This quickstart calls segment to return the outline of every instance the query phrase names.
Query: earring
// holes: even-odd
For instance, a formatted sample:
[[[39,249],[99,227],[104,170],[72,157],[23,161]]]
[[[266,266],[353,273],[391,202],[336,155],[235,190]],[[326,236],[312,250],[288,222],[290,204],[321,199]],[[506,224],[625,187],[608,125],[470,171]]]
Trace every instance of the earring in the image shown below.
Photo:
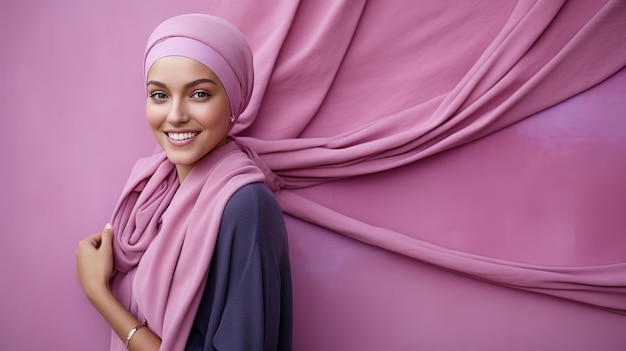
[[[230,123],[234,123],[235,119],[235,116],[233,115],[231,115],[230,119]]]

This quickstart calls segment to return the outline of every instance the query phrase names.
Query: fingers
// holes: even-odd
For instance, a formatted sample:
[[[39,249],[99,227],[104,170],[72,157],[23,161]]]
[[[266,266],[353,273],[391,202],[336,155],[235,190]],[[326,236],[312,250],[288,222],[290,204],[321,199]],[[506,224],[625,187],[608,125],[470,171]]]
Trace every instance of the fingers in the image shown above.
[[[113,228],[111,224],[107,223],[104,229],[101,233],[96,233],[82,239],[79,243],[79,250],[81,247],[94,248],[99,249],[103,244],[108,247],[111,247],[113,232]]]
[[[97,248],[100,246],[101,238],[101,233],[95,233],[79,241],[79,249],[82,248]]]
[[[112,225],[109,223],[107,223],[102,233],[101,234],[101,238],[100,247],[107,248],[107,249],[111,248],[112,245],[113,229]]]
[[[113,229],[111,225],[107,224],[101,233],[96,233],[89,236],[80,241],[76,253],[76,274],[78,282],[84,289],[104,286],[110,278],[112,270],[112,257],[113,250],[112,245]]]
[[[105,234],[110,237],[111,236],[113,235],[113,228],[111,224],[109,223],[107,223],[104,228],[102,234],[105,235]]]

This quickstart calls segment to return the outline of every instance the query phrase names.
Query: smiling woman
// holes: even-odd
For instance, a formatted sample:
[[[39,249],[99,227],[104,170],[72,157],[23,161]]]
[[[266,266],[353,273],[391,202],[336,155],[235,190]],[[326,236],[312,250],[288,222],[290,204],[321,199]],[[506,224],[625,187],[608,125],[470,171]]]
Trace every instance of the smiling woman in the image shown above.
[[[123,191],[110,224],[105,229],[82,240],[77,249],[77,278],[88,299],[110,325],[113,331],[111,350],[222,350],[291,350],[291,281],[286,231],[281,209],[272,194],[264,185],[265,175],[227,134],[250,100],[253,77],[252,53],[243,35],[231,24],[215,16],[193,14],[171,18],[156,28],[148,42],[145,60],[145,74],[147,94],[146,114],[151,130],[163,151],[137,162]]]
[[[223,145],[226,141],[227,132],[231,123],[231,112],[229,98],[222,83],[212,70],[203,64],[193,59],[180,56],[168,56],[159,59],[153,64],[148,73],[146,114],[148,122],[156,139],[166,153],[169,160],[176,165],[179,178],[182,182],[193,166],[205,155],[213,149]]]

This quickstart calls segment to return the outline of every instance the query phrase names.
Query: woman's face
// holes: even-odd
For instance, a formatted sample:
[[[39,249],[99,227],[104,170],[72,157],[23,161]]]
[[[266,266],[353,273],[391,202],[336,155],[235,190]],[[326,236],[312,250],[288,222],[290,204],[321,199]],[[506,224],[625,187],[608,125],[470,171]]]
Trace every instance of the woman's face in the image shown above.
[[[165,151],[169,161],[176,165],[179,178],[181,182],[197,162],[209,152],[225,143],[231,115],[229,99],[222,84],[212,70],[195,60],[179,56],[168,56],[155,61],[148,72],[147,81],[147,99],[146,110],[147,120],[157,141]]]

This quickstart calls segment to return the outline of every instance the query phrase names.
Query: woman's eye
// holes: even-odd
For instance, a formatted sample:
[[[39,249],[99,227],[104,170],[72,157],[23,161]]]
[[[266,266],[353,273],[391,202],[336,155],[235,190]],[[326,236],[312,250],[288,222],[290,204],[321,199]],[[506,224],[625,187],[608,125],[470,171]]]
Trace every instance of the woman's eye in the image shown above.
[[[167,96],[165,93],[161,92],[154,92],[150,94],[149,97],[156,100],[163,100],[167,98]]]
[[[211,95],[207,92],[205,91],[197,91],[192,94],[192,98],[197,98],[202,99],[207,98]]]

